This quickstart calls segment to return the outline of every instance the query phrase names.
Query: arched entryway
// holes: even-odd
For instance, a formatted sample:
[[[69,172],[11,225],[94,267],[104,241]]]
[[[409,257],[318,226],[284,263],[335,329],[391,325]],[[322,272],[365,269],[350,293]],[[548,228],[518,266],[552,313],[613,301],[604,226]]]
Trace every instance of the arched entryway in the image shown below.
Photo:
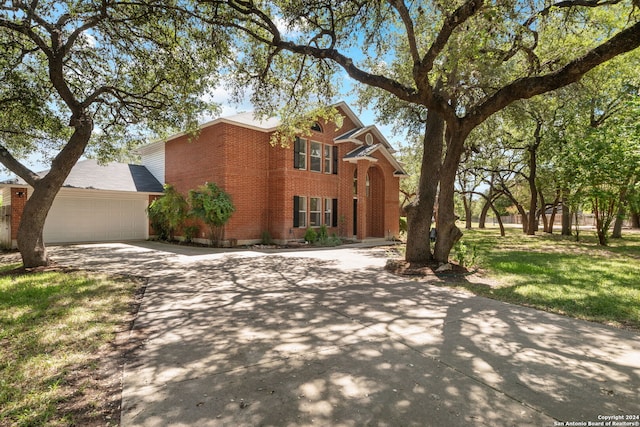
[[[367,237],[386,237],[384,226],[385,224],[385,193],[384,176],[380,168],[376,166],[371,166],[367,172],[367,181],[366,185],[367,193]]]

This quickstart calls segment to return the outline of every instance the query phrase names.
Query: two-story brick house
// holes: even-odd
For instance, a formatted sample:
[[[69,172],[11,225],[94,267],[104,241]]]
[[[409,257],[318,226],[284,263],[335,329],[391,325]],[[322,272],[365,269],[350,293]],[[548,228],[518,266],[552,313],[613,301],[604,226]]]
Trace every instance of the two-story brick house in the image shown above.
[[[375,126],[365,126],[345,103],[340,103],[335,106],[344,117],[343,124],[338,130],[334,123],[316,123],[309,137],[298,137],[289,147],[271,146],[270,139],[279,123],[276,119],[256,120],[251,112],[214,120],[201,126],[199,133],[195,138],[185,134],[178,134],[141,148],[142,162],[160,182],[171,184],[183,194],[207,182],[214,182],[232,196],[236,210],[225,228],[226,239],[236,239],[239,244],[259,241],[265,231],[275,240],[280,242],[302,238],[307,228],[326,225],[330,233],[361,239],[372,237],[387,238],[399,235],[399,179],[406,174],[393,155],[393,149]]]
[[[399,235],[399,179],[406,174],[393,156],[392,148],[375,126],[365,126],[345,103],[335,105],[344,117],[344,123],[338,130],[335,124],[317,123],[309,137],[298,138],[288,147],[272,146],[269,140],[279,124],[275,119],[258,121],[250,112],[217,119],[202,125],[197,138],[179,134],[141,148],[142,165],[115,164],[101,165],[93,160],[82,160],[75,165],[55,200],[46,220],[43,237],[46,243],[137,240],[149,238],[150,233],[146,210],[150,200],[162,194],[162,182],[171,184],[184,194],[207,182],[214,182],[231,195],[236,209],[225,230],[226,239],[236,239],[239,244],[259,242],[264,232],[268,232],[274,240],[281,242],[303,238],[307,228],[326,225],[329,232],[345,237],[363,239],[371,237],[387,238]],[[0,184],[3,205],[0,226],[0,245],[15,247],[18,227],[24,204],[31,194],[31,188],[18,178]],[[206,238],[203,226],[200,238]]]

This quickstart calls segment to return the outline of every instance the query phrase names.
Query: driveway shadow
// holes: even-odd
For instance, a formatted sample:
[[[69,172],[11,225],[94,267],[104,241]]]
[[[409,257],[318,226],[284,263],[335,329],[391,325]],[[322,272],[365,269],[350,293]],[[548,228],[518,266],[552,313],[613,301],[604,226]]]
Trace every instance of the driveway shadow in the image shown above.
[[[151,278],[135,328],[144,340],[125,371],[122,426],[208,425],[346,425],[467,425],[472,426],[553,425],[554,420],[597,421],[597,415],[640,414],[637,397],[640,392],[640,347],[635,334],[510,305],[386,273],[376,261],[355,265],[367,255],[360,250],[335,251],[334,258],[290,255],[201,254],[185,262],[184,254],[159,252],[147,247],[122,245],[55,248],[55,256],[62,261],[109,270],[126,271]]]

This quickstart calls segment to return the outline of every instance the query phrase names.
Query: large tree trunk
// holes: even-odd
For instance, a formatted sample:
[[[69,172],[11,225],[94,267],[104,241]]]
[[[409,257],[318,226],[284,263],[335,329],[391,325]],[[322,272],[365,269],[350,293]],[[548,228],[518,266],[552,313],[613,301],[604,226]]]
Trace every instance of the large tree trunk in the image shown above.
[[[566,236],[571,236],[572,234],[571,228],[572,224],[572,220],[571,209],[568,203],[567,196],[568,190],[564,189],[566,190],[562,190],[562,228],[561,235]]]
[[[75,164],[84,151],[91,136],[93,128],[93,122],[91,118],[86,116],[74,122],[75,130],[66,146],[54,159],[50,171],[42,178],[32,183],[33,189],[32,195],[26,202],[17,235],[17,243],[25,268],[31,268],[49,265],[50,261],[43,239],[43,231],[47,215],[59,190]]]
[[[430,111],[427,117],[425,134],[423,142],[423,157],[417,195],[413,203],[407,207],[407,241],[405,258],[407,262],[423,263],[432,260],[432,255],[429,236],[440,177],[442,152],[444,140],[444,122],[442,117],[433,111]]]
[[[463,234],[455,225],[455,207],[454,203],[455,185],[455,180],[459,163],[463,150],[467,132],[466,133],[459,129],[452,129],[447,126],[447,152],[442,167],[440,181],[440,190],[438,200],[438,213],[437,217],[438,233],[434,251],[434,259],[441,263],[447,263],[448,261],[450,252],[456,242],[461,238]]]
[[[611,237],[614,238],[622,238],[622,228],[625,216],[626,211],[624,203],[620,203],[614,224],[613,231]]]

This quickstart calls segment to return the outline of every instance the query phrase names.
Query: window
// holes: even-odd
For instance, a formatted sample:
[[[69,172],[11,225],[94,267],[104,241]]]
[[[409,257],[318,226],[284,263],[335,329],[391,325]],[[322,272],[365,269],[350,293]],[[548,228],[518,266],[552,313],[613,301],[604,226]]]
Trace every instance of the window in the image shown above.
[[[367,172],[365,185],[366,187],[366,196],[369,197],[370,195],[370,178],[368,173]]]
[[[321,198],[310,198],[310,207],[309,205],[310,216],[309,225],[312,227],[319,227],[321,224]]]
[[[322,144],[315,142],[310,142],[310,170],[313,171],[321,172],[322,162]]]
[[[324,173],[329,174],[331,174],[332,158],[332,147],[329,145],[324,145]]]
[[[358,194],[358,171],[357,168],[354,172],[353,185],[353,194],[356,195]]]
[[[333,167],[332,172],[335,175],[337,175],[338,171],[338,147],[336,146],[332,146]]]
[[[294,209],[293,207],[294,227],[306,228],[306,197],[298,196],[294,196]]]
[[[323,132],[322,128],[318,122],[316,122],[311,126],[311,130],[319,132]]]
[[[306,169],[306,162],[307,142],[306,140],[296,137],[294,145],[294,168],[299,169]]]
[[[332,199],[324,199],[324,224],[329,227],[333,226],[332,225],[332,208],[333,206]]]

